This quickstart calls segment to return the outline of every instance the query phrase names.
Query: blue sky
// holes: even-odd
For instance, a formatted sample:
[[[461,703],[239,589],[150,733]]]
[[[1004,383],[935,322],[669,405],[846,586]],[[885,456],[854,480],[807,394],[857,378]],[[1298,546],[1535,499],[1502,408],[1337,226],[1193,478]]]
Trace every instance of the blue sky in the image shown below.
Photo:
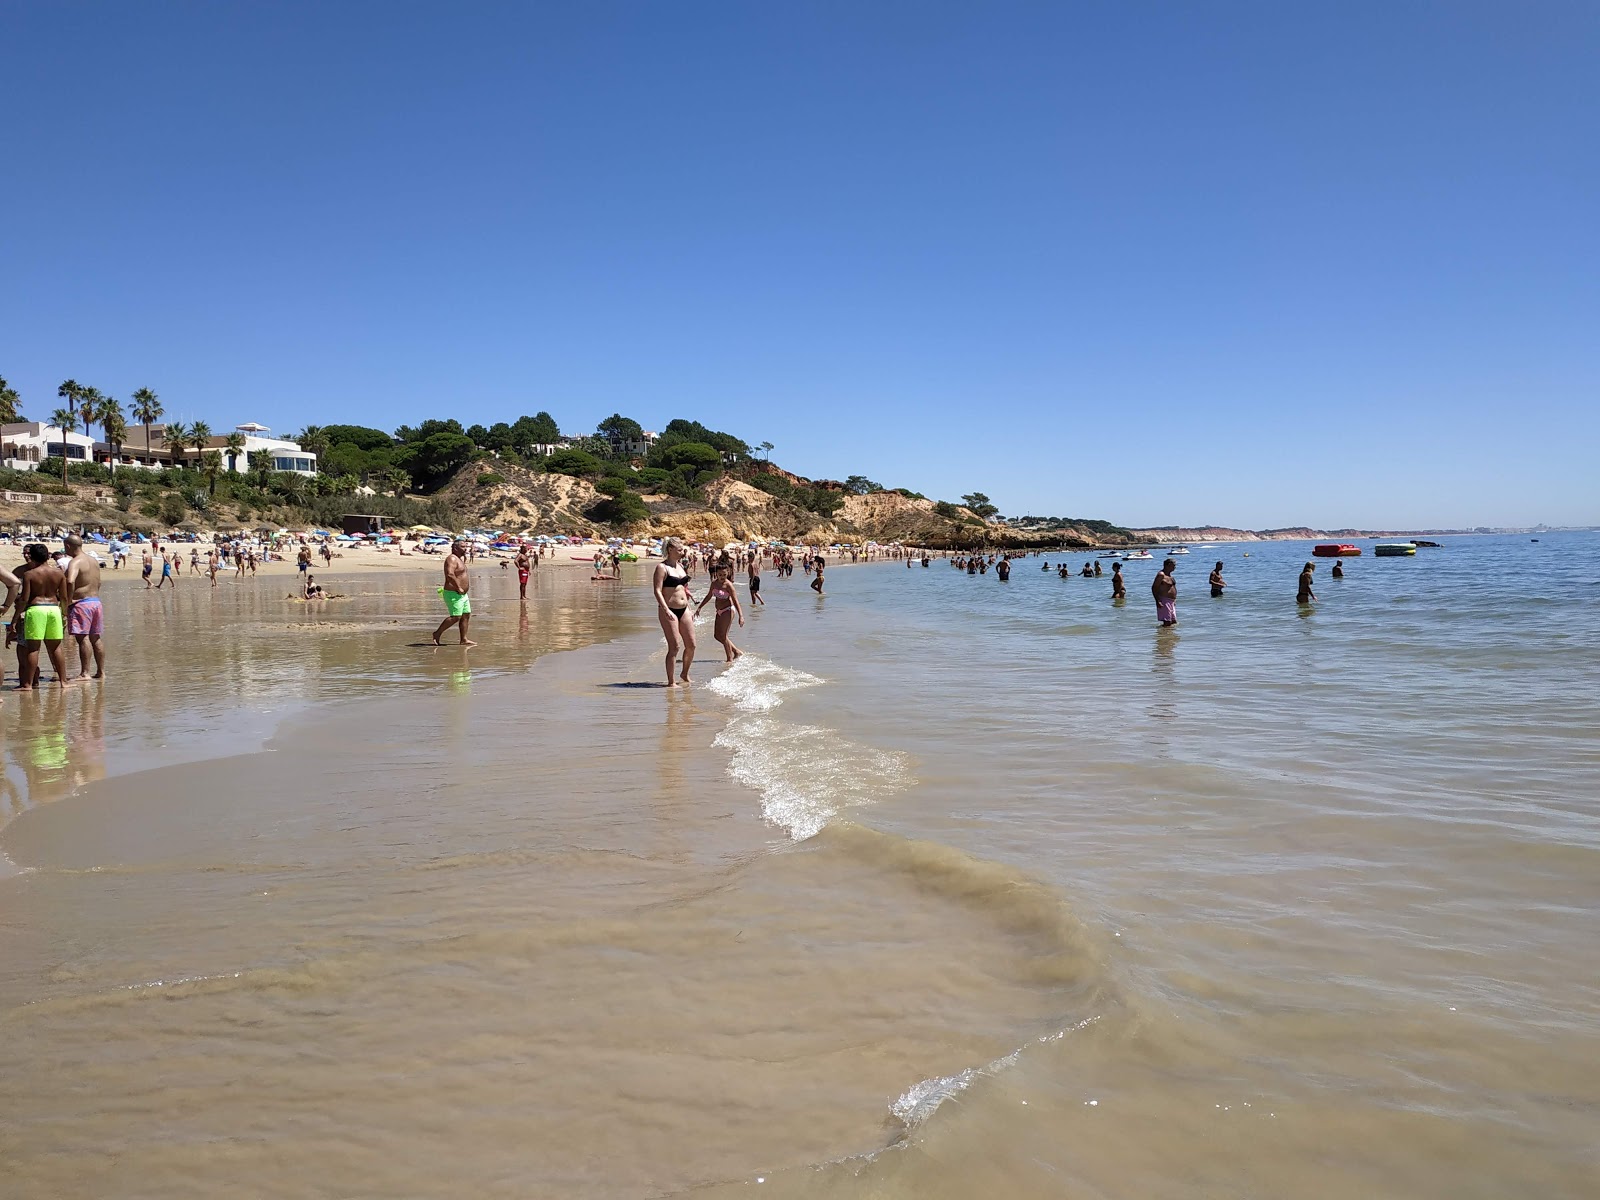
[[[0,11],[0,366],[32,417],[47,416],[66,376],[120,396],[150,385],[181,420],[397,425],[440,414],[487,423],[546,408],[575,432],[618,410],[655,429],[679,415],[777,446],[773,459],[813,477],[856,473],[944,498],[985,490],[1004,510],[1151,522],[1397,526],[1600,522],[1600,118],[1600,7],[1592,3],[1209,3],[417,4],[12,3]]]

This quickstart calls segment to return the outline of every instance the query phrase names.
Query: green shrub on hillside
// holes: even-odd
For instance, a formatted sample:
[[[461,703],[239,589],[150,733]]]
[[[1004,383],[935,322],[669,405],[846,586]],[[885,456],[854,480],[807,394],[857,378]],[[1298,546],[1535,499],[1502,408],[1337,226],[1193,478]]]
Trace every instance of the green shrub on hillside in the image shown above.
[[[619,496],[607,496],[589,509],[587,515],[593,520],[614,525],[635,525],[648,520],[650,513],[642,499],[637,494],[625,491]]]
[[[544,459],[544,467],[547,472],[562,474],[575,477],[585,477],[597,474],[601,471],[602,465],[599,459],[585,451],[572,449],[556,451]]]

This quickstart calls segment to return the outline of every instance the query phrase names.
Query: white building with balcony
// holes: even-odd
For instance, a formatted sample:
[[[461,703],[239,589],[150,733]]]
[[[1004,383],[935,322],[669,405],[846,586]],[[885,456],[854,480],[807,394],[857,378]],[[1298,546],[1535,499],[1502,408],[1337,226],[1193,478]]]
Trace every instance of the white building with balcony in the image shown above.
[[[0,426],[0,463],[9,468],[20,470],[37,470],[49,460],[54,460],[53,469],[59,470],[61,458],[64,452],[69,464],[94,461],[95,441],[85,434],[63,431],[60,427],[41,422],[19,422]]]
[[[249,421],[234,429],[244,438],[244,448],[235,456],[228,451],[226,436],[211,435],[202,451],[188,445],[175,454],[166,437],[167,425],[153,423],[149,428],[149,449],[145,445],[144,426],[131,427],[116,459],[117,467],[157,468],[178,465],[193,468],[198,466],[201,454],[214,450],[223,456],[223,470],[243,474],[250,470],[250,456],[257,452],[268,452],[272,457],[274,470],[296,473],[307,477],[317,475],[317,456],[291,440],[271,437],[269,427]],[[107,462],[111,460],[110,448],[103,443],[97,443],[97,460]]]

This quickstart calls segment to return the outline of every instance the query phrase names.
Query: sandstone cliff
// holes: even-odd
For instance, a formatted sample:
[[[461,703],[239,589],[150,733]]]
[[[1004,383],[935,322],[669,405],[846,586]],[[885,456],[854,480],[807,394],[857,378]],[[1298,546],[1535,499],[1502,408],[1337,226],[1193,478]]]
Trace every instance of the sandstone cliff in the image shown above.
[[[501,529],[514,534],[529,530],[543,533],[594,534],[603,529],[584,515],[602,497],[588,481],[557,474],[534,473],[511,463],[468,463],[437,496],[456,512],[465,527]],[[499,480],[480,484],[479,477],[494,476]]]

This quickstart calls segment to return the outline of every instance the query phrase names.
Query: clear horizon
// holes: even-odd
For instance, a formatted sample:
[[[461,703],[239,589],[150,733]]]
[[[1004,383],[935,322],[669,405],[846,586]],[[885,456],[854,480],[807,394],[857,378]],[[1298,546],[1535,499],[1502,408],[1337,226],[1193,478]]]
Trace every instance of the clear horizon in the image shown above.
[[[654,430],[681,416],[775,447],[773,461],[813,479],[861,474],[943,500],[985,491],[1004,513],[1100,518],[1121,524],[1398,529],[1600,525],[1600,483],[1588,451],[1600,438],[1600,74],[1600,8],[1563,2],[1533,5],[1144,6],[1005,3],[969,10],[903,3],[785,9],[727,4],[530,7],[514,5],[10,6],[2,17],[8,186],[0,203],[0,371],[22,394],[24,419],[47,419],[68,376],[121,398],[150,386],[174,420],[395,427],[444,416],[486,425],[546,409],[571,433],[620,411]]]

